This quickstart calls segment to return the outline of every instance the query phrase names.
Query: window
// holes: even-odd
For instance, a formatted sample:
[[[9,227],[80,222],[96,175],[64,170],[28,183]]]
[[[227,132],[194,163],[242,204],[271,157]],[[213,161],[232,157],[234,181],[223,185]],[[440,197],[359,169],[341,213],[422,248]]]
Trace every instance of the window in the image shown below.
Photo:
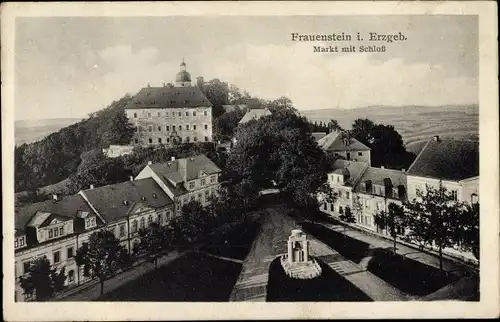
[[[207,111],[204,111],[204,116],[207,116]]]
[[[197,142],[197,138],[196,135],[193,139],[194,142]]]
[[[170,220],[172,217],[172,212],[171,211],[167,211],[167,218]]]
[[[25,237],[21,237],[19,240],[19,246],[24,246],[25,242]]]
[[[188,137],[190,136],[186,137],[185,141],[189,143],[190,141],[190,137]]]
[[[147,113],[148,118],[151,118],[151,113]]]
[[[208,128],[208,125],[206,123],[204,126],[205,130],[209,129]]]
[[[451,192],[451,196],[452,200],[457,201],[458,199],[457,192],[456,190],[452,190]]]
[[[327,210],[327,206],[328,206],[326,202],[323,206],[324,206],[324,210]]]
[[[180,125],[178,127],[180,132],[181,130],[182,132],[182,125]]]
[[[181,112],[178,112],[178,116],[180,117],[182,115]]]
[[[51,228],[49,231],[49,238],[53,238],[53,231]]]
[[[148,131],[151,132],[152,132],[152,126],[148,126]]]
[[[74,274],[75,276],[74,271],[75,270],[71,270],[68,272],[68,276],[69,282],[73,282],[74,280]]]
[[[162,143],[162,139],[160,138],[158,138],[158,143],[162,144],[160,143]]]
[[[212,183],[215,183],[216,181],[216,176],[212,176],[210,179],[211,184]]]
[[[330,211],[334,211],[334,204],[332,204],[334,203],[330,204]]]
[[[67,247],[67,257],[68,259],[73,257],[74,256],[73,251],[73,247],[69,247],[68,249]]]
[[[151,144],[153,140],[151,139],[153,138],[149,138],[149,140],[148,140],[150,144]]]
[[[60,227],[59,229],[59,233],[61,236],[64,235],[64,227]]]
[[[53,253],[53,259],[54,263],[59,263],[60,261],[60,253],[61,252],[57,251]]]
[[[189,112],[187,111],[185,112],[186,116],[189,116]]]
[[[30,261],[27,261],[23,263],[23,274],[25,274],[29,272],[31,264]]]
[[[158,126],[158,131],[161,131],[161,126]]]
[[[350,194],[347,190],[345,193],[346,195],[346,199],[350,199]]]
[[[196,130],[196,125],[193,125],[193,130]]]
[[[141,229],[145,228],[145,220],[143,216],[140,220],[140,227]]]
[[[169,126],[167,124],[166,129],[166,131],[169,131]]]
[[[157,114],[158,118],[159,117],[161,116],[159,111]]]
[[[477,203],[478,203],[478,195],[474,193],[471,195],[471,202],[472,204]]]
[[[15,248],[18,248],[19,247],[18,242],[18,240],[15,240],[14,245],[15,243]]]
[[[134,113],[134,118],[137,118],[137,113]]]
[[[119,231],[119,235],[120,237],[124,237],[125,235],[125,226],[123,223],[121,226],[120,224]]]
[[[186,130],[189,130],[189,125],[186,125]]]
[[[189,183],[189,189],[194,189],[195,187],[195,182],[193,181]]]
[[[88,242],[82,242],[82,248],[86,248],[84,249],[88,248]]]
[[[205,142],[208,142],[208,138],[209,137],[205,136]]]
[[[204,186],[206,184],[206,180],[205,179],[201,179],[200,182],[201,182],[201,186]]]
[[[132,232],[135,233],[137,231],[138,227],[138,225],[137,220],[134,220],[132,224]]]
[[[169,112],[165,112],[165,116],[168,117],[169,117]]]
[[[170,141],[169,137],[168,139],[167,137],[167,143],[171,142]]]
[[[363,153],[362,152],[358,152],[358,156],[363,156]]]
[[[151,225],[152,221],[152,217],[150,214],[148,217],[147,223],[148,221],[148,226]]]
[[[339,198],[342,198],[343,196],[343,191],[341,190],[339,190]]]
[[[193,112],[193,116],[196,116],[196,112],[194,110]]]
[[[341,206],[339,206],[339,214],[343,214],[343,207]]]
[[[59,232],[58,228],[55,228],[54,231],[54,237],[58,237],[59,236]]]
[[[172,112],[172,117],[175,118],[175,114],[176,116],[175,112]]]
[[[172,128],[174,132],[176,128],[174,124],[172,127]]]
[[[369,200],[365,200],[365,208],[369,208]]]
[[[138,139],[137,138],[134,140],[137,145],[138,143]]]
[[[198,195],[197,193],[197,200],[201,200],[202,195],[201,194],[200,192]]]
[[[205,192],[205,200],[208,200],[209,196],[209,192],[207,189]]]

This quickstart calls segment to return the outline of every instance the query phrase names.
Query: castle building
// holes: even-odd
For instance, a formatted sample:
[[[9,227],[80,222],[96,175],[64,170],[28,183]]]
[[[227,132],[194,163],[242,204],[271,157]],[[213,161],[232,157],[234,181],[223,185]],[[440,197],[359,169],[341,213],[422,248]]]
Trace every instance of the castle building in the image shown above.
[[[131,144],[145,146],[162,144],[169,145],[177,143],[212,142],[212,105],[203,93],[203,79],[199,76],[196,87],[192,85],[190,73],[186,69],[186,65],[183,60],[180,66],[180,70],[177,74],[175,84],[165,84],[161,87],[147,87],[142,89],[125,108],[126,115],[136,129]]]
[[[371,149],[359,141],[355,138],[348,136],[346,132],[334,131],[317,140],[318,145],[325,151],[338,157],[349,161],[366,162],[369,166],[371,162],[370,150]]]

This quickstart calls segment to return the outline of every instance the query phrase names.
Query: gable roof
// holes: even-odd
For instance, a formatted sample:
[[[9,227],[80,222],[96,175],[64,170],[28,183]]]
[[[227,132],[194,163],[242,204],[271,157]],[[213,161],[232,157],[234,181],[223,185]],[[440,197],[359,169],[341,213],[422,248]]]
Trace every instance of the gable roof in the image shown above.
[[[354,190],[357,192],[367,193],[361,187],[361,182],[371,181],[373,185],[378,185],[383,186],[388,182],[395,188],[399,186],[404,186],[406,192],[407,182],[407,177],[405,172],[397,170],[372,167],[368,167],[358,182]]]
[[[437,139],[431,138],[422,149],[406,173],[412,176],[426,177],[444,180],[457,181],[473,177],[479,176],[479,142],[463,140]]]
[[[333,169],[332,173],[346,175],[348,176],[344,180],[344,185],[354,187],[359,180],[361,176],[367,168],[369,164],[362,162],[351,161],[343,160],[336,160],[333,165]]]
[[[328,134],[325,132],[315,132],[311,133],[311,134],[316,141],[317,141],[326,136]]]
[[[169,180],[175,183],[179,183],[192,180],[198,178],[203,173],[206,175],[210,175],[220,173],[222,170],[211,160],[203,154],[195,156],[162,163],[155,163],[148,166],[161,178]]]
[[[317,141],[318,145],[325,151],[362,151],[369,150],[371,149],[356,139],[352,137],[349,138],[348,145],[342,138],[342,133],[338,131],[333,131],[328,134]]]
[[[116,220],[127,216],[130,210],[134,207],[137,202],[143,203],[148,206],[155,208],[163,207],[174,203],[165,193],[157,183],[151,178],[146,178],[137,180],[124,182],[90,189],[83,190],[82,192],[95,209],[105,218],[107,222],[112,222]]]
[[[213,106],[208,100],[201,90],[197,87],[148,87],[140,90],[139,92],[127,105],[124,109],[143,109],[152,108],[156,109],[163,108],[183,108],[206,107],[211,107]]]
[[[59,216],[75,218],[78,212],[83,211],[91,213],[95,213],[93,211],[86,202],[80,195],[76,194],[77,195],[66,196],[57,201],[51,200],[44,201],[21,207],[15,207],[15,229],[20,232],[24,232],[28,224],[33,227],[33,225],[39,226],[43,224],[46,220],[50,220],[52,214]],[[38,216],[34,215],[38,212]]]
[[[270,115],[272,114],[267,108],[264,108],[260,109],[252,109],[247,112],[239,122],[238,124],[242,124],[254,119],[256,120],[264,116]]]

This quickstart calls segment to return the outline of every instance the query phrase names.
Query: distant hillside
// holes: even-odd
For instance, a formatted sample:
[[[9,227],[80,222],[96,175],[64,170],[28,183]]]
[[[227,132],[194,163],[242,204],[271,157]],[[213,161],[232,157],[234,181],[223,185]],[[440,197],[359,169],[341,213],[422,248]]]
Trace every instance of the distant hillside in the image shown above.
[[[445,106],[432,107],[420,106],[403,106],[399,107],[385,106],[372,106],[363,108],[351,109],[327,109],[321,110],[301,111],[301,114],[313,121],[320,121],[327,122],[331,119],[336,119],[343,128],[350,129],[354,120],[360,118],[367,118],[377,123],[381,123],[387,125],[393,125],[402,137],[409,151],[418,153],[420,147],[418,142],[425,140],[432,136],[437,135],[444,137],[478,139],[479,135],[479,109],[478,105],[466,105],[460,106],[449,105]],[[414,148],[411,146],[417,144]]]
[[[30,143],[38,141],[50,134],[56,132],[65,127],[72,124],[77,123],[81,119],[73,118],[60,118],[56,119],[27,120],[15,121],[15,144],[20,145],[24,143]]]

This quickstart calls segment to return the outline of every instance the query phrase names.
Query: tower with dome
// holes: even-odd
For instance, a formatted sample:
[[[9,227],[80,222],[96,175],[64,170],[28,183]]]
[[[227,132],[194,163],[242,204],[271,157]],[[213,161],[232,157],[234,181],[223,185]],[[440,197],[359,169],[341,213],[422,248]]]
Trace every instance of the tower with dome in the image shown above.
[[[179,72],[175,75],[175,83],[171,84],[164,83],[158,87],[147,86],[139,91],[124,109],[129,120],[135,127],[135,132],[131,144],[145,146],[164,144],[169,145],[185,143],[212,142],[212,105],[203,93],[203,77],[198,77],[196,86],[192,86],[191,75],[187,70],[185,60],[181,61]]]

